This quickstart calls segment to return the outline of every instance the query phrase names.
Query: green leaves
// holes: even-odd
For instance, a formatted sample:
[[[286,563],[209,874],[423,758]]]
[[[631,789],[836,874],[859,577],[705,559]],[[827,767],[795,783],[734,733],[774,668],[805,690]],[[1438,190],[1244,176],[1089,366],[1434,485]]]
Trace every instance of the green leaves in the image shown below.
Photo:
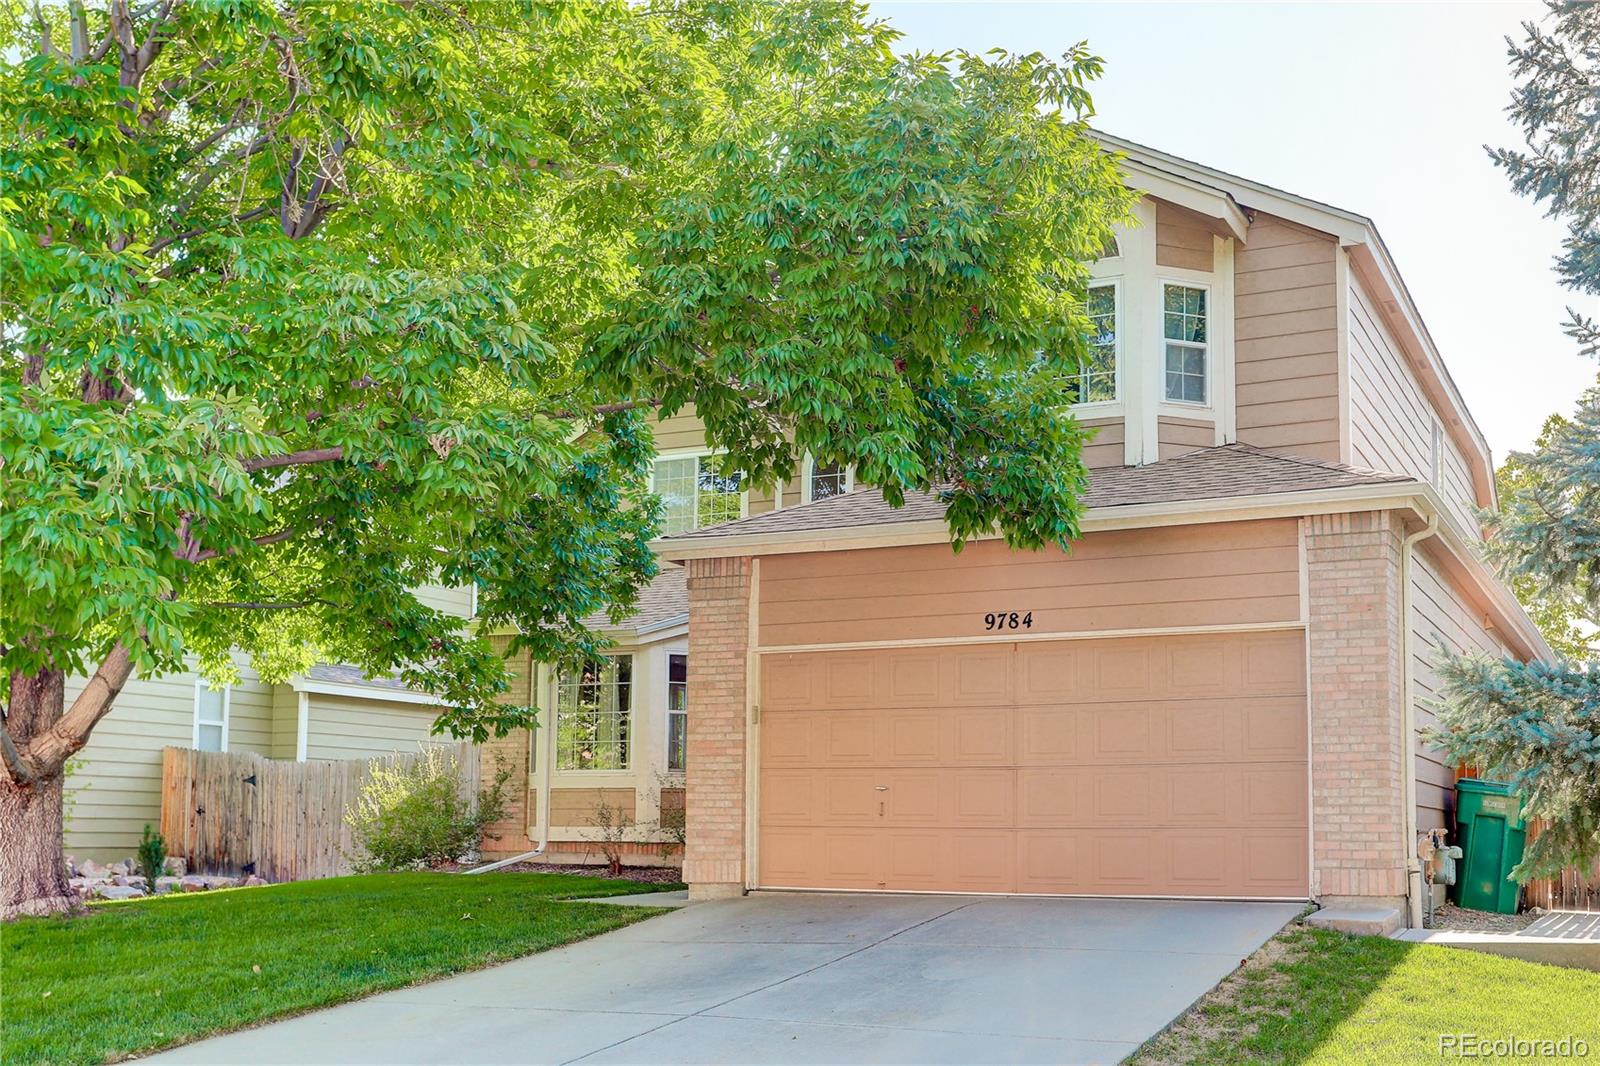
[[[117,642],[131,645],[143,670],[175,669],[187,654],[224,676],[238,647],[272,680],[324,657],[399,676],[449,703],[439,728],[479,740],[527,722],[528,709],[503,703],[506,671],[488,635],[513,630],[512,653],[569,661],[601,650],[579,619],[604,608],[621,617],[655,569],[656,504],[646,490],[653,449],[643,409],[695,407],[730,466],[763,483],[791,473],[802,454],[849,465],[893,501],[910,489],[944,488],[956,542],[997,526],[1018,547],[1067,542],[1077,533],[1082,433],[1061,411],[1065,375],[1085,357],[1084,268],[1131,204],[1114,167],[1081,126],[1099,61],[1080,47],[1065,56],[892,55],[893,31],[851,3],[690,3],[660,8],[617,2],[291,5],[240,0],[228,5],[140,6],[99,63],[41,54],[35,19],[5,22],[4,121],[20,135],[0,147],[0,245],[6,248],[1,337],[0,634],[5,672],[89,668]],[[430,582],[478,585],[477,629],[422,605],[410,590]],[[102,40],[108,16],[91,11],[84,40]]]

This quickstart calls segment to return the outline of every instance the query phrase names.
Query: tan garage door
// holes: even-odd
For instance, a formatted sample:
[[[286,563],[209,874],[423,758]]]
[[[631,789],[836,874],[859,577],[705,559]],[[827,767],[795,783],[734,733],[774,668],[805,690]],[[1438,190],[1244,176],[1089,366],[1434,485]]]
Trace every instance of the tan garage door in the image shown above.
[[[1298,630],[1232,634],[773,654],[762,657],[758,869],[761,886],[967,892],[1264,897],[1304,897],[1307,893],[1307,760],[1303,636]]]

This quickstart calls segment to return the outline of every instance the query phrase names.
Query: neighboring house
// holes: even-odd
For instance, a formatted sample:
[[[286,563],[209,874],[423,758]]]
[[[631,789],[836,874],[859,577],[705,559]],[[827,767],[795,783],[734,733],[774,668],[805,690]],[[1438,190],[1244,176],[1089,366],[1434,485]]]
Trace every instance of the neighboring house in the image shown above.
[[[549,669],[523,670],[557,707],[552,780],[543,748],[520,806],[489,850],[511,854],[545,840],[583,839],[577,814],[604,789],[628,793],[648,821],[681,695],[661,657],[686,654],[686,880],[697,898],[776,888],[1309,899],[1374,906],[1417,920],[1417,833],[1450,823],[1453,769],[1421,741],[1437,686],[1429,659],[1435,642],[1529,659],[1551,654],[1535,627],[1479,557],[1476,509],[1495,505],[1492,458],[1369,219],[1107,136],[1142,199],[1133,225],[1092,269],[1097,362],[1084,372],[1072,413],[1097,430],[1082,538],[1070,551],[1012,552],[996,537],[952,553],[938,498],[924,495],[897,511],[832,471],[815,487],[808,469],[773,494],[715,477],[692,416],[662,424],[655,486],[668,496],[668,533],[657,544],[664,570],[612,659],[565,689]],[[524,768],[533,745],[525,732],[498,746]],[[532,802],[544,784],[552,788],[548,821]],[[574,756],[590,736],[609,754]]]
[[[320,665],[284,684],[266,685],[241,657],[238,683],[217,691],[192,671],[130,681],[73,762],[67,780],[66,852],[74,857],[110,861],[133,855],[145,825],[160,826],[162,749],[172,746],[214,751],[249,751],[280,760],[353,759],[414,750],[428,738],[440,703],[391,679],[369,679],[352,666]],[[465,617],[471,617],[471,590],[428,587],[417,592],[424,604]],[[65,696],[69,706],[86,679],[69,677]]]

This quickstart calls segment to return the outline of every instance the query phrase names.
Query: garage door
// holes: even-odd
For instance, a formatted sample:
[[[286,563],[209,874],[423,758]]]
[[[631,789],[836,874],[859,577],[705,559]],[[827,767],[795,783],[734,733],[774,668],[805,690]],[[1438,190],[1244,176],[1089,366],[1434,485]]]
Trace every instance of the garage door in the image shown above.
[[[757,878],[762,886],[917,891],[1305,898],[1307,894],[1307,756],[1303,634],[1299,631],[769,654],[762,658]]]

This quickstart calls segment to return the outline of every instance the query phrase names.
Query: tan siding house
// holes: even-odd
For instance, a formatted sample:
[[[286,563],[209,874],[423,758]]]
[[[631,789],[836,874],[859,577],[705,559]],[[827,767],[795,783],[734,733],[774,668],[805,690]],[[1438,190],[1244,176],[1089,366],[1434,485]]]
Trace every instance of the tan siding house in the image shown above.
[[[1095,429],[1082,537],[1069,552],[1013,553],[996,537],[951,553],[938,495],[913,496],[898,511],[839,474],[803,467],[773,494],[707,482],[675,503],[677,518],[656,545],[665,565],[648,610],[616,633],[632,686],[623,718],[638,741],[625,768],[574,763],[566,736],[616,736],[618,667],[596,667],[583,702],[565,702],[554,672],[526,663],[522,673],[555,707],[556,727],[501,746],[530,773],[519,809],[490,851],[583,840],[574,822],[586,806],[633,801],[642,849],[663,839],[650,820],[686,790],[685,878],[697,898],[776,888],[1310,899],[1386,912],[1390,924],[1416,923],[1422,902],[1418,834],[1450,823],[1454,770],[1421,740],[1438,687],[1430,655],[1437,644],[1533,658],[1551,654],[1535,627],[1478,555],[1477,509],[1495,505],[1491,458],[1370,220],[1107,135],[1142,203],[1090,275],[1098,339],[1115,363],[1062,412]],[[656,658],[686,656],[686,746],[681,777],[660,778],[666,706]],[[662,462],[705,452],[698,426],[687,412],[659,427]],[[658,491],[683,493],[689,465],[658,467]]]

